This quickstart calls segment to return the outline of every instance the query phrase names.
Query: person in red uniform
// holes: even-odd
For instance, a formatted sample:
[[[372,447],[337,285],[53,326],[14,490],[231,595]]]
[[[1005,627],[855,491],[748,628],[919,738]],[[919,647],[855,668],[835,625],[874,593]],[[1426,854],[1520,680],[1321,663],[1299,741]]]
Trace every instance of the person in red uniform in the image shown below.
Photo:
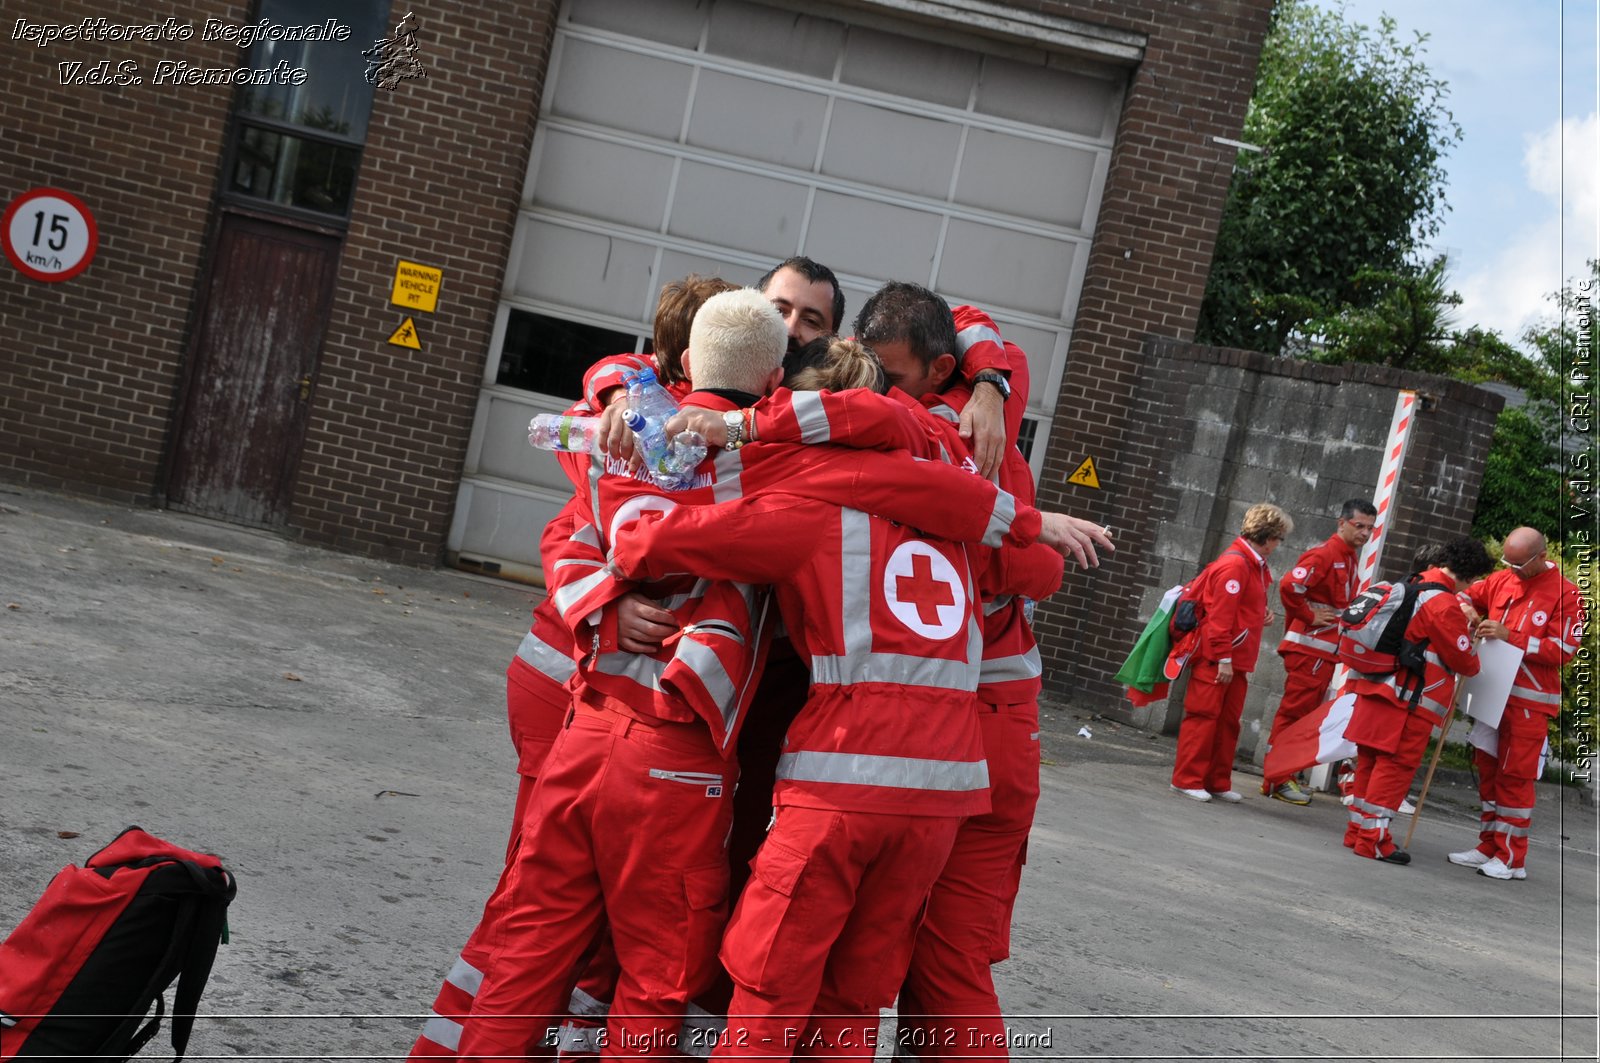
[[[1478,618],[1475,631],[1479,637],[1499,639],[1523,650],[1523,658],[1501,718],[1495,751],[1475,750],[1482,807],[1480,842],[1474,849],[1448,854],[1451,863],[1476,868],[1484,875],[1501,880],[1525,878],[1527,849],[1539,769],[1551,719],[1561,710],[1561,669],[1576,653],[1584,631],[1585,615],[1582,597],[1575,586],[1548,557],[1545,537],[1534,528],[1520,527],[1507,535],[1502,545],[1502,562],[1506,568],[1467,588],[1465,594]]]
[[[1266,560],[1293,528],[1293,522],[1282,509],[1269,503],[1259,503],[1246,510],[1239,536],[1199,575],[1184,597],[1195,601],[1200,620],[1170,789],[1194,800],[1238,802],[1243,796],[1232,787],[1231,778],[1249,675],[1255,668],[1264,627],[1273,620],[1265,598],[1272,578]]]
[[[1364,499],[1349,499],[1342,505],[1334,533],[1324,542],[1304,552],[1277,585],[1286,621],[1286,634],[1276,650],[1285,663],[1284,691],[1269,732],[1269,749],[1283,729],[1322,705],[1336,663],[1338,644],[1337,615],[1349,604],[1358,584],[1357,558],[1361,549],[1370,538],[1376,519],[1376,506]],[[1260,792],[1295,805],[1309,805],[1312,796],[1291,777],[1265,778]]]
[[[1389,828],[1420,764],[1433,728],[1442,724],[1452,710],[1457,677],[1475,675],[1480,666],[1465,612],[1455,595],[1494,566],[1480,542],[1467,536],[1446,543],[1435,556],[1435,565],[1417,577],[1423,585],[1404,636],[1409,642],[1424,643],[1424,672],[1419,678],[1404,667],[1381,679],[1355,675],[1350,685],[1357,698],[1344,736],[1357,746],[1356,775],[1344,841],[1358,856],[1399,865],[1410,863],[1410,853],[1397,847]]]

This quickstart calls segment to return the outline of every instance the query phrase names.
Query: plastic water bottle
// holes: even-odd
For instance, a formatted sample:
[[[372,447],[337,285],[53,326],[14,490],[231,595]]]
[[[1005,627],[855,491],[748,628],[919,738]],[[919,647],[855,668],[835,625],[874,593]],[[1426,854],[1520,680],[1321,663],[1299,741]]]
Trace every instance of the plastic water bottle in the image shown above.
[[[558,414],[538,414],[529,422],[528,443],[535,448],[554,451],[590,453],[594,451],[599,431],[599,417]]]
[[[653,370],[643,368],[625,377],[628,407],[623,414],[625,424],[634,434],[646,469],[657,485],[669,490],[679,490],[689,486],[696,468],[706,457],[705,439],[698,432],[681,432],[669,442],[665,432],[665,424],[679,409],[677,402],[657,381]]]

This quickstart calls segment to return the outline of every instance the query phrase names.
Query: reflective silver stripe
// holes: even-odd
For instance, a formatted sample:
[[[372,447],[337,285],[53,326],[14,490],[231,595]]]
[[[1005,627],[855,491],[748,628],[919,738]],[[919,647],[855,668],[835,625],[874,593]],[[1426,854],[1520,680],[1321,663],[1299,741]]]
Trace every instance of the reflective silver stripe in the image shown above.
[[[947,404],[938,403],[927,407],[928,411],[934,415],[951,423],[959,423],[960,416],[958,412]],[[949,461],[948,453],[945,460]]]
[[[714,463],[715,473],[715,481],[711,484],[713,499],[718,502],[733,500],[742,497],[742,488],[740,480],[743,470],[743,459],[741,451],[730,451],[722,450],[715,453]]]
[[[594,569],[604,568],[606,562],[602,560],[569,558],[568,559],[558,560],[553,567],[558,569],[566,567],[576,567]]]
[[[1530,833],[1530,828],[1508,824],[1503,821],[1497,821],[1488,827],[1491,832],[1502,833],[1512,837],[1528,837]]]
[[[1491,814],[1495,813],[1497,809],[1497,804],[1492,801],[1484,800],[1482,803],[1482,808],[1483,812]]]
[[[553,600],[557,608],[564,616],[580,600],[594,589],[612,578],[609,570],[601,569],[593,574],[557,590],[553,596]]]
[[[1409,702],[1412,693],[1410,689],[1403,689],[1395,676],[1391,675],[1382,681],[1383,686],[1404,702]],[[1445,704],[1431,697],[1424,693],[1418,700],[1418,705],[1428,709],[1435,715],[1442,716],[1446,715],[1448,708]],[[1440,685],[1435,682],[1434,686]]]
[[[1534,810],[1532,807],[1524,808],[1515,808],[1499,807],[1496,813],[1501,817],[1512,817],[1517,818],[1530,819]]]
[[[476,997],[485,975],[462,957],[458,957],[446,977],[447,983],[461,990],[470,996]]]
[[[1002,490],[998,494],[982,541],[984,545],[997,547],[1002,545],[1006,534],[1016,520],[1016,498],[1009,493]]]
[[[1292,583],[1291,588],[1295,593],[1303,595],[1307,592],[1307,588],[1304,584]]]
[[[977,343],[987,341],[1003,347],[1003,342],[999,333],[993,328],[980,324],[974,324],[960,330],[957,334],[957,346],[963,354],[971,347]]]
[[[602,674],[630,679],[655,691],[660,691],[660,676],[665,666],[649,656],[623,652],[596,655],[593,667]]]
[[[843,641],[846,659],[864,659],[870,655],[872,642],[871,617],[871,525],[869,516],[856,510],[841,509],[841,549]]]
[[[828,443],[831,439],[831,427],[818,392],[803,392],[792,392],[792,406],[800,433],[800,442],[807,444]]]
[[[569,998],[568,1011],[571,1015],[583,1017],[602,1017],[608,1015],[610,1007],[609,1003],[598,999],[587,993],[578,987],[574,987]]]
[[[696,640],[685,638],[679,640],[674,649],[674,657],[689,667],[700,680],[722,716],[725,726],[730,727],[738,707],[735,703],[737,691],[733,677],[729,675],[722,661],[710,647]],[[703,626],[696,625],[684,631],[704,630]],[[743,638],[734,635],[735,640],[742,644]],[[717,631],[724,637],[729,637],[727,632]]]
[[[1540,639],[1537,637],[1530,637],[1525,648],[1525,654],[1531,656],[1537,653],[1540,645]]]
[[[1553,638],[1548,641],[1553,642],[1564,655],[1569,656],[1575,655],[1577,651],[1577,647],[1566,642],[1560,639]],[[1530,654],[1536,651],[1535,644],[1539,642],[1538,639],[1530,640],[1530,646],[1528,652]]]
[[[1437,654],[1431,650],[1426,650],[1423,655],[1426,662],[1436,665],[1442,668],[1446,668],[1445,662]]]
[[[1545,693],[1541,691],[1523,686],[1513,685],[1510,690],[1511,695],[1526,700],[1541,704],[1560,705],[1562,696],[1558,693]]]
[[[873,786],[948,792],[962,792],[985,789],[989,784],[986,761],[964,762],[816,751],[800,751],[782,754],[775,777],[785,780]]]
[[[590,1026],[582,1027],[571,1024],[564,1024],[558,1028],[557,1054],[559,1058],[569,1055],[595,1056],[599,1054],[601,1048],[600,1037],[604,1027],[598,1026]]]
[[[1332,654],[1337,653],[1338,647],[1337,643],[1317,638],[1300,632],[1290,631],[1285,634],[1284,641]]]
[[[541,673],[564,684],[570,678],[576,669],[576,664],[571,657],[545,642],[530,630],[524,637],[516,652],[516,656]]]
[[[996,658],[986,658],[981,661],[979,675],[980,684],[1034,679],[1042,675],[1042,663],[1038,649],[1035,647],[1023,654]]]
[[[463,1029],[462,1023],[433,1014],[426,1020],[420,1036],[447,1049],[453,1053],[458,1050]]]
[[[571,540],[598,549],[602,547],[598,531],[591,524],[584,524],[577,528],[571,535]]]
[[[902,685],[960,691],[975,690],[980,672],[970,662],[884,653],[866,653],[855,657],[819,656],[812,659],[811,678],[813,683],[845,685],[864,682],[884,682]],[[981,654],[981,631],[979,637]]]

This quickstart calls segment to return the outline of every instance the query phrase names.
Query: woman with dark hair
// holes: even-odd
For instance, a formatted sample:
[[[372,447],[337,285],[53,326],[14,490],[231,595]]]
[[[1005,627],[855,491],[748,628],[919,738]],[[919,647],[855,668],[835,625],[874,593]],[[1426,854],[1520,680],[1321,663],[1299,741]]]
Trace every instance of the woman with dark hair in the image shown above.
[[[1446,543],[1431,556],[1431,566],[1414,578],[1422,587],[1404,637],[1407,642],[1424,644],[1425,671],[1420,677],[1403,667],[1387,677],[1373,678],[1356,675],[1351,684],[1357,699],[1344,736],[1357,745],[1356,774],[1344,844],[1362,857],[1402,865],[1410,863],[1410,855],[1397,847],[1389,828],[1421,762],[1432,728],[1443,724],[1452,708],[1456,677],[1476,675],[1480,667],[1468,622],[1456,594],[1493,569],[1493,562],[1480,542],[1467,536]]]

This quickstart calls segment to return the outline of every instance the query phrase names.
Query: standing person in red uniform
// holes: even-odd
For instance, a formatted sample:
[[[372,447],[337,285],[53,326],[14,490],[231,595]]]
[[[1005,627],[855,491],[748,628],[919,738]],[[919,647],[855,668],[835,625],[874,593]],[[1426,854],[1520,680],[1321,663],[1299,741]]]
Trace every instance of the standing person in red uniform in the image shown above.
[[[1415,609],[1403,635],[1409,642],[1424,643],[1424,673],[1419,677],[1404,667],[1379,680],[1356,675],[1350,685],[1357,698],[1344,736],[1357,746],[1356,777],[1344,841],[1358,856],[1399,865],[1410,863],[1410,853],[1397,847],[1389,828],[1420,764],[1433,728],[1442,724],[1452,708],[1456,677],[1475,675],[1480,666],[1465,612],[1455,594],[1492,569],[1493,563],[1480,542],[1467,536],[1446,543],[1435,556],[1435,566],[1421,573],[1418,582],[1428,586],[1417,594]]]
[[[1467,588],[1465,595],[1478,617],[1475,632],[1479,637],[1502,640],[1523,650],[1523,657],[1500,723],[1496,752],[1474,751],[1482,809],[1480,841],[1476,848],[1449,854],[1451,863],[1477,868],[1481,874],[1501,880],[1526,878],[1526,858],[1539,769],[1551,719],[1561,710],[1561,669],[1576,653],[1584,631],[1585,616],[1582,598],[1576,587],[1547,556],[1546,538],[1534,528],[1520,527],[1508,534],[1502,545],[1502,562],[1506,568]]]
[[[1376,519],[1376,507],[1365,499],[1351,499],[1342,504],[1335,532],[1324,542],[1304,552],[1279,582],[1278,591],[1286,622],[1286,633],[1277,650],[1285,665],[1285,688],[1269,732],[1269,748],[1283,729],[1323,704],[1337,658],[1338,640],[1337,616],[1353,598],[1359,580],[1356,562],[1361,549],[1370,538]],[[1312,796],[1291,777],[1263,779],[1261,793],[1295,805],[1309,805]]]
[[[1170,788],[1193,800],[1239,802],[1243,796],[1232,787],[1231,778],[1249,675],[1255,668],[1264,627],[1274,619],[1267,607],[1267,590],[1272,580],[1266,560],[1294,527],[1284,510],[1269,503],[1259,503],[1246,510],[1239,536],[1196,578],[1195,587],[1184,596],[1195,600],[1200,619],[1199,635],[1184,706]]]

